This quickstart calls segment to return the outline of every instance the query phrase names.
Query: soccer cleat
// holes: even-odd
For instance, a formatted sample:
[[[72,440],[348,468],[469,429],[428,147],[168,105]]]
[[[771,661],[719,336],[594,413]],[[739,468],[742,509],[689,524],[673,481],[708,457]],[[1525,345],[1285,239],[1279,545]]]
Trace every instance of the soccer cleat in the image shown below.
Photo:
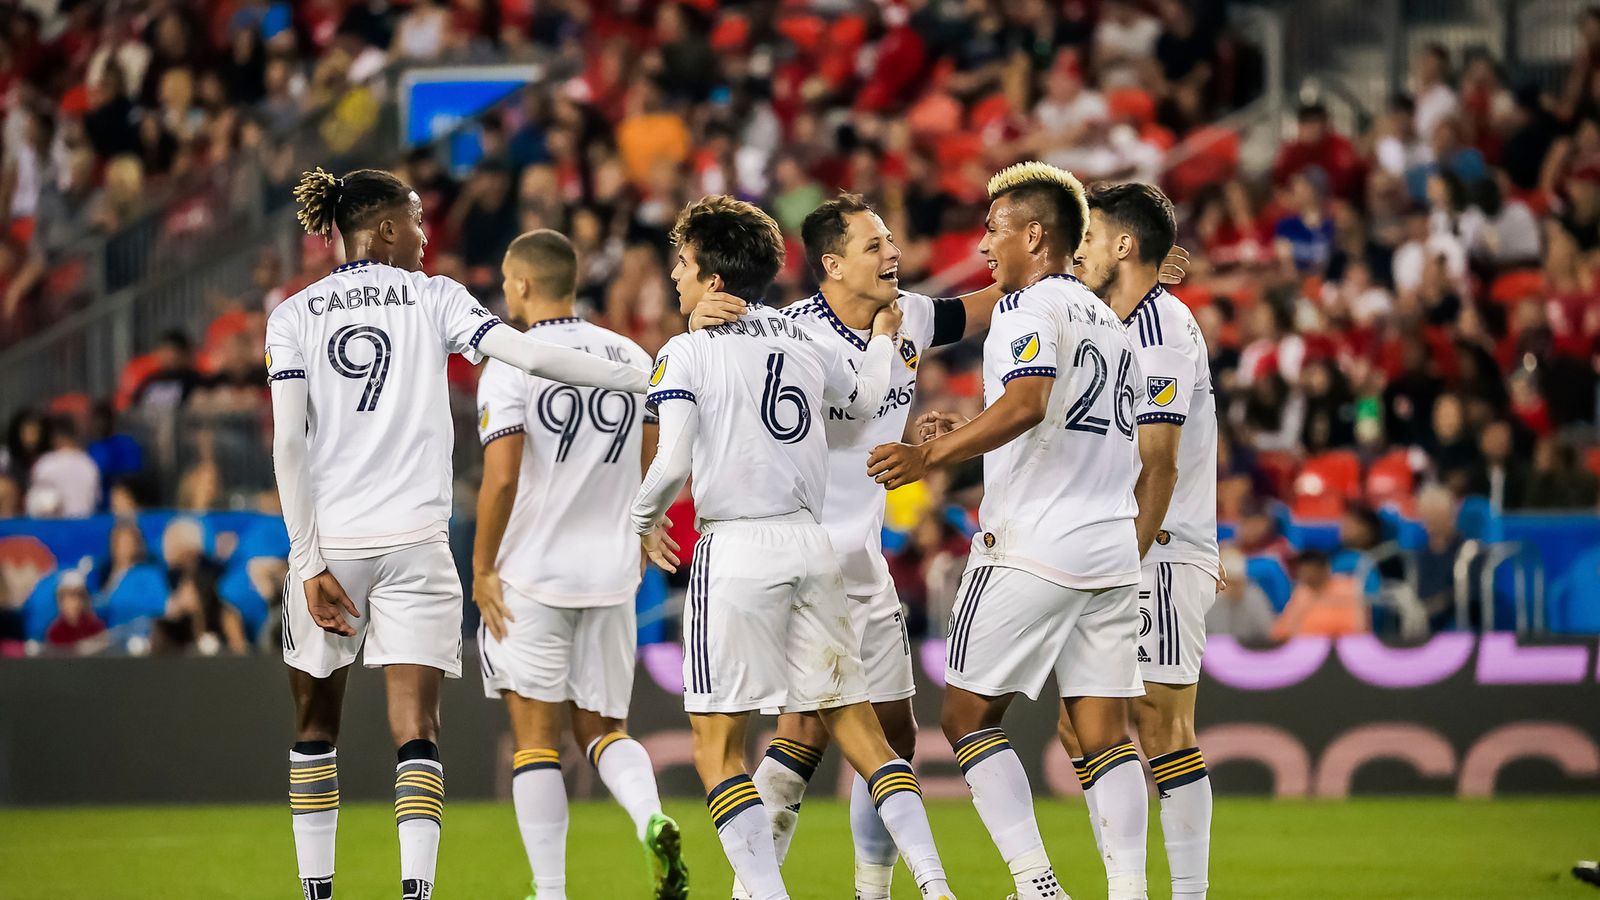
[[[1582,881],[1600,888],[1600,862],[1592,860],[1583,860],[1573,867],[1572,872],[1575,877]]]
[[[646,850],[656,888],[655,895],[656,900],[685,900],[688,896],[689,874],[687,865],[682,854],[681,832],[678,825],[672,818],[661,813],[654,813],[647,825],[643,843]]]

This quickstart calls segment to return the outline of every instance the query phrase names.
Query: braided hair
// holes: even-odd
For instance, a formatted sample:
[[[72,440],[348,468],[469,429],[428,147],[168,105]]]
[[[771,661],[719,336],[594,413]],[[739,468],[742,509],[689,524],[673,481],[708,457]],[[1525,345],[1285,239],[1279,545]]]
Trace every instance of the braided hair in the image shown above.
[[[390,173],[372,169],[355,170],[339,178],[319,167],[312,171],[304,172],[293,192],[294,199],[301,205],[296,217],[309,234],[331,238],[334,227],[347,236],[367,225],[374,214],[407,202],[412,192],[410,187]]]

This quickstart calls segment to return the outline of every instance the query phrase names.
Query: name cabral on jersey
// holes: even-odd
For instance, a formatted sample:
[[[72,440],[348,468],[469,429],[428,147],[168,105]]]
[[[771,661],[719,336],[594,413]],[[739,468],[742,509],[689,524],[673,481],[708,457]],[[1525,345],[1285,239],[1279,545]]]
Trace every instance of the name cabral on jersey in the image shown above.
[[[415,306],[418,302],[409,295],[409,284],[402,284],[397,287],[392,285],[385,290],[373,285],[351,288],[343,293],[333,292],[325,296],[308,294],[305,300],[308,310],[314,315],[320,315],[333,310],[353,310],[367,307],[390,306]],[[473,315],[488,315],[486,310],[479,308],[472,311]]]

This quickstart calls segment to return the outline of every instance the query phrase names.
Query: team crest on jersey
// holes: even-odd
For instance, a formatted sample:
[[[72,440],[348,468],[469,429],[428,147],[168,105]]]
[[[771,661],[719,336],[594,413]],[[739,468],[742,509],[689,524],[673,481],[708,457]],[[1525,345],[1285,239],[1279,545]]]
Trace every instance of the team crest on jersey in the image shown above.
[[[1175,399],[1177,391],[1176,382],[1174,378],[1150,376],[1147,380],[1148,395],[1152,404],[1159,406],[1167,406]]]
[[[1035,332],[1018,338],[1011,342],[1010,348],[1016,362],[1027,363],[1035,359],[1039,351],[1039,334]]]
[[[994,534],[989,532],[985,532],[982,537],[985,548],[992,549],[996,542]]]
[[[667,365],[668,357],[664,354],[656,364],[649,381],[651,387],[657,386],[663,378]]]
[[[919,354],[916,345],[908,338],[901,337],[899,344],[899,351],[903,361],[908,368],[916,370],[919,360]]]
[[[1157,544],[1164,546],[1170,543],[1171,535],[1168,531],[1163,529],[1158,531],[1155,540]]]

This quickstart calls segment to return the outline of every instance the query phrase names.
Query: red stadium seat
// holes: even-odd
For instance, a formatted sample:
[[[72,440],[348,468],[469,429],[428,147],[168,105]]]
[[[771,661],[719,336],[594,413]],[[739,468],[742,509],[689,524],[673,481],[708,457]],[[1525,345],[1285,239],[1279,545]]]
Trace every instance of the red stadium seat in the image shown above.
[[[132,403],[135,393],[147,377],[156,371],[158,362],[154,354],[146,354],[134,358],[125,366],[120,376],[116,394],[116,408],[120,411],[126,410]]]
[[[1544,274],[1538,269],[1527,269],[1508,272],[1495,278],[1490,288],[1490,296],[1496,302],[1502,304],[1512,304],[1525,298],[1539,295],[1544,289]]]
[[[1374,507],[1394,506],[1404,513],[1410,513],[1415,506],[1414,487],[1414,476],[1409,459],[1410,450],[1397,449],[1376,460],[1369,469],[1365,482],[1366,501]]]
[[[1353,452],[1336,450],[1320,454],[1306,461],[1293,485],[1295,516],[1302,518],[1335,518],[1341,514],[1348,499],[1359,495],[1361,486],[1360,460]]]
[[[1289,496],[1300,466],[1299,460],[1294,454],[1282,451],[1262,451],[1257,454],[1256,465],[1265,476],[1272,486],[1273,495],[1281,498]]]

